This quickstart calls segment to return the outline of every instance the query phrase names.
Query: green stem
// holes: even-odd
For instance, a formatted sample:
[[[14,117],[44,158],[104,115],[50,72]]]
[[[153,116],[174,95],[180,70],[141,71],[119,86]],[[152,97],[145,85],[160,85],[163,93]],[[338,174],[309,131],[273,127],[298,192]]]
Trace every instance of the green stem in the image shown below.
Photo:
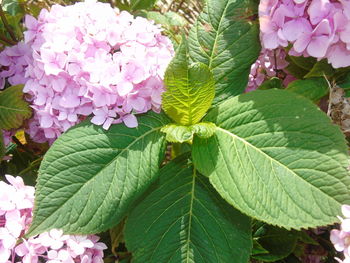
[[[19,173],[18,172],[18,176],[21,176],[27,173],[32,170],[33,170],[33,168],[39,167],[41,162],[43,158],[41,157],[37,159],[30,163],[28,167],[23,170]]]
[[[0,16],[5,28],[10,35],[13,41],[18,42],[16,37],[13,31],[9,25],[4,12],[1,5],[0,6]]]
[[[14,45],[18,42],[16,42],[11,39],[6,38],[4,35],[0,35],[0,41],[1,41],[6,44],[9,45]]]

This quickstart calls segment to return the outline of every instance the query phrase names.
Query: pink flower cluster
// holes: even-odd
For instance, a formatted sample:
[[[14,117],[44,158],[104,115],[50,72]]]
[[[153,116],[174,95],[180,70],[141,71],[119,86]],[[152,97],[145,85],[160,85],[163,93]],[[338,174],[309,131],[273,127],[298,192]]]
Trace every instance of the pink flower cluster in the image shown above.
[[[161,95],[164,91],[163,79],[166,68],[174,54],[172,43],[168,38],[162,35],[160,26],[141,17],[134,18],[131,14],[111,8],[109,4],[98,2],[94,0],[87,0],[70,6],[53,5],[50,10],[43,9],[37,19],[28,15],[25,19],[25,25],[28,30],[24,32],[25,42],[4,50],[0,56],[0,67],[5,69],[0,75],[0,82],[4,83],[4,79],[8,78],[10,84],[17,83],[25,84],[24,91],[30,95],[31,106],[34,110],[34,116],[29,125],[29,133],[36,142],[53,141],[62,133],[88,116],[92,116],[91,122],[108,130],[111,124],[124,122],[127,127],[137,127],[137,120],[134,114],[144,113],[150,110],[159,112],[161,108]]]
[[[283,84],[287,85],[291,81],[296,79],[288,73],[285,68],[290,64],[285,60],[286,56],[286,51],[282,48],[278,48],[273,50],[263,49],[262,50],[256,62],[251,66],[251,70],[249,76],[249,80],[245,92],[256,90],[262,83],[272,77],[278,77],[283,79]]]
[[[28,64],[31,59],[31,51],[28,45],[21,42],[16,45],[11,47],[6,47],[0,54],[0,90],[4,88],[6,79],[7,79],[10,85],[17,85],[26,83],[27,79],[25,76],[25,70]]]
[[[341,221],[341,229],[339,230],[335,229],[331,231],[330,238],[331,242],[333,243],[336,250],[340,252],[343,252],[344,254],[345,259],[343,260],[336,258],[337,261],[341,263],[350,263],[350,206],[348,205],[343,205],[342,208],[342,213],[345,218],[343,218],[339,217]]]
[[[161,104],[161,95],[164,90],[163,81],[164,72],[173,55],[173,48],[170,40],[166,37],[161,35],[160,27],[141,17],[134,17],[128,13],[112,9],[109,4],[97,2],[92,0],[68,6],[53,5],[50,11],[42,10],[37,20],[30,16],[26,16],[25,24],[27,28],[25,34],[25,43],[32,48],[32,58],[26,71],[26,75],[29,79],[25,85],[24,91],[32,95],[32,106],[35,111],[36,125],[43,129],[46,138],[53,139],[85,117],[93,114],[91,122],[108,129],[112,123],[124,122],[128,127],[136,127],[138,123],[133,113],[142,113],[152,110],[159,112]]]
[[[274,49],[291,45],[290,55],[297,56],[314,57],[320,59],[327,58],[329,63],[335,68],[350,66],[350,1],[346,0],[281,0],[261,0],[259,8],[261,38],[263,47],[267,49]]]
[[[43,262],[52,263],[73,263],[77,262],[84,263],[103,263],[103,250],[107,248],[104,243],[98,242],[99,238],[93,235],[86,236],[64,235],[62,231],[54,229],[50,231],[28,239],[24,239],[23,236],[32,220],[32,213],[34,198],[34,187],[25,186],[21,177],[13,177],[7,174],[6,177],[10,184],[0,181],[0,263],[12,263],[16,262],[31,263]]]

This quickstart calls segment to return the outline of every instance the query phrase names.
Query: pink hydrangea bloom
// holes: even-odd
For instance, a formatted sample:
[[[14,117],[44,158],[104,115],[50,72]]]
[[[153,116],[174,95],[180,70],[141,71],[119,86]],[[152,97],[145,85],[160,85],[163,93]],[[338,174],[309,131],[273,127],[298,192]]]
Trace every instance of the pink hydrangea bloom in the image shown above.
[[[290,82],[296,79],[290,75],[285,68],[290,64],[285,60],[287,53],[281,48],[277,49],[273,50],[266,49],[262,49],[262,50],[257,60],[251,67],[251,71],[250,71],[248,84],[245,92],[256,90],[262,83],[272,77],[283,77],[283,84],[286,85]],[[279,76],[281,72],[284,76]]]
[[[94,235],[85,236],[69,235],[64,235],[61,230],[54,229],[50,231],[24,240],[23,236],[27,230],[32,218],[32,212],[34,200],[34,187],[24,185],[22,178],[6,175],[6,178],[10,184],[0,181],[0,263],[10,263],[17,262],[18,259],[25,263],[36,263],[44,261],[50,263],[103,263],[103,250],[107,248],[104,243],[98,242],[99,238]]]
[[[350,206],[348,205],[343,205],[342,208],[342,213],[344,217],[345,218],[339,217],[341,221],[341,226],[340,230],[334,229],[332,230],[330,235],[330,239],[334,246],[337,251],[345,253],[344,254],[344,260],[342,260],[338,258],[336,258],[337,261],[343,263],[349,263],[350,261]]]
[[[25,76],[25,70],[31,57],[31,51],[29,46],[21,42],[16,45],[11,47],[6,47],[0,54],[0,89],[3,89],[5,85],[5,79],[7,79],[10,85],[24,84],[28,80]]]
[[[274,49],[291,45],[290,54],[296,56],[314,57],[318,59],[328,59],[328,62],[335,68],[350,66],[350,2],[347,0],[336,1],[330,0],[285,0],[281,1],[265,0],[260,1],[259,11],[261,30],[261,39],[263,47],[267,49]]]
[[[161,34],[161,28],[152,22],[140,17],[135,18],[125,11],[121,12],[111,8],[109,4],[89,0],[69,6],[54,5],[50,10],[42,10],[38,19],[26,15],[25,24],[28,30],[24,33],[26,45],[30,46],[32,50],[32,56],[25,73],[26,80],[24,91],[30,94],[34,117],[30,125],[34,130],[28,132],[38,141],[53,140],[69,128],[92,114],[91,122],[108,130],[111,124],[124,122],[128,127],[137,127],[137,120],[133,114],[148,112],[150,109],[159,113],[161,104],[161,95],[164,90],[163,82],[164,72],[174,53],[171,41]]]

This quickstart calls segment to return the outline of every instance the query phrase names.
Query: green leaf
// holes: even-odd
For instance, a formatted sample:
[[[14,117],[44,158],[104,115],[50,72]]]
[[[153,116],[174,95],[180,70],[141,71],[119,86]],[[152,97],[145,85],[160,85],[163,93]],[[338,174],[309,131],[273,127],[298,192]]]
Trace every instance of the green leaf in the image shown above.
[[[256,239],[253,239],[253,246],[252,255],[255,256],[253,255],[267,254],[270,252],[268,251],[261,245],[259,243]]]
[[[216,127],[214,123],[205,122],[201,122],[203,123],[199,123],[192,126],[193,131],[198,137],[203,138],[208,138],[214,135],[216,128]]]
[[[180,125],[191,125],[199,122],[210,107],[215,94],[214,80],[212,74],[207,66],[201,63],[194,63],[190,65],[188,59],[188,49],[185,37],[183,37],[183,41],[179,47],[176,55],[166,70],[164,82],[165,82],[166,90],[163,94],[162,106],[167,115]]]
[[[270,79],[265,81],[265,82],[260,85],[262,86],[259,86],[260,91],[261,90],[274,89],[272,88],[282,89],[283,87],[283,85],[282,80],[276,77],[274,77]]]
[[[14,16],[21,13],[21,15],[24,11],[18,0],[2,0],[1,5],[4,11],[5,11],[11,15]]]
[[[157,262],[180,263],[188,263],[192,262],[201,263],[235,262],[239,263],[247,262],[252,248],[251,231],[251,223],[250,218],[242,214],[228,205],[214,190],[207,179],[195,172],[192,165],[188,164],[188,155],[184,155],[167,164],[161,171],[159,179],[156,183],[152,192],[144,198],[128,216],[125,229],[125,239],[128,250],[133,253],[133,263],[144,262],[153,263]]]
[[[1,162],[5,154],[5,148],[3,134],[2,130],[0,128],[0,162]]]
[[[348,153],[344,136],[338,127],[332,124],[329,118],[310,101],[285,90],[268,90],[264,91],[256,91],[238,96],[221,104],[209,112],[203,120],[216,123],[217,127],[215,135],[207,139],[194,138],[192,148],[193,160],[196,168],[203,174],[209,177],[210,181],[219,193],[231,204],[246,214],[273,225],[297,229],[331,224],[337,221],[341,205],[350,203],[350,177],[347,169],[348,165]]]
[[[337,81],[337,85],[341,88],[345,90],[350,90],[350,73],[346,73],[338,80]]]
[[[305,78],[303,77],[309,72],[306,69],[296,64],[291,58],[292,57],[287,56],[285,60],[289,62],[289,64],[286,68],[286,69],[290,74],[299,79]]]
[[[321,245],[317,242],[317,241],[310,236],[307,232],[303,231],[299,231],[298,234],[298,241],[299,239],[302,243],[309,244],[317,246]]]
[[[176,142],[182,143],[186,141],[192,140],[193,136],[193,131],[191,126],[182,126],[174,124],[169,124],[165,126],[160,130],[164,133],[166,133],[166,140],[169,142],[178,143]]]
[[[51,147],[45,156],[40,168],[37,186],[33,222],[30,228],[30,235],[35,235],[53,228],[63,229],[67,233],[74,233],[85,234],[102,232],[118,224],[123,218],[133,202],[144,192],[157,176],[160,163],[164,157],[165,147],[165,137],[160,131],[161,127],[168,123],[168,119],[162,114],[149,113],[140,117],[138,127],[133,129],[127,128],[124,124],[112,125],[108,132],[99,126],[95,126],[88,121],[74,127],[59,137]]]
[[[299,67],[304,69],[305,70],[310,71],[314,66],[317,62],[316,58],[311,57],[307,57],[299,56],[300,57],[294,56],[288,56],[291,61]]]
[[[143,17],[147,18],[149,20],[153,20],[156,24],[160,24],[164,26],[169,26],[169,22],[167,17],[163,14],[159,12],[153,11],[140,11],[140,15]]]
[[[269,253],[266,249],[261,246],[256,239],[253,239],[253,244],[252,255],[255,256],[253,255],[267,254]]]
[[[165,126],[160,130],[165,133],[166,133],[166,140],[173,143],[182,143],[187,141],[191,141],[193,139],[193,135],[196,134],[200,137],[203,138],[208,138],[212,136],[215,132],[215,128],[216,128],[215,124],[211,123],[197,123],[197,124],[190,126],[184,126],[173,124],[169,124]]]
[[[130,7],[132,11],[134,11],[142,9],[149,9],[153,8],[153,7],[157,1],[158,0],[130,0]]]
[[[290,83],[289,84],[286,89],[292,92],[300,95],[313,101],[317,101],[328,94],[330,89],[327,80],[323,77],[319,77],[321,78],[313,78],[302,80],[296,80]]]
[[[23,85],[16,85],[18,86],[13,86],[6,89],[0,93],[0,128],[3,129],[9,130],[14,128],[18,128],[22,125],[23,121],[31,116],[31,110],[27,102],[24,102],[22,88],[23,90]]]
[[[214,100],[213,105],[230,97],[240,94],[245,90],[248,80],[251,65],[256,61],[260,51],[259,30],[257,16],[257,11],[258,1],[250,0],[207,0],[203,11],[190,32],[189,39],[190,55],[192,60],[196,62],[201,62],[209,66],[212,71],[215,78],[216,88],[216,96]]]
[[[264,227],[265,231],[264,235],[260,236],[257,241],[264,249],[269,252],[267,254],[264,250],[262,253],[258,253],[252,256],[254,259],[261,260],[265,262],[274,262],[281,259],[285,258],[294,251],[298,238],[298,232],[294,231],[288,231],[284,229],[272,226],[266,225]]]
[[[183,27],[187,25],[188,23],[186,19],[177,13],[170,11],[164,14],[168,21],[169,25],[174,26],[178,26]]]
[[[335,71],[332,66],[328,63],[327,59],[323,59],[315,64],[311,70],[304,76],[304,78],[321,77],[331,77],[333,74],[334,76]]]

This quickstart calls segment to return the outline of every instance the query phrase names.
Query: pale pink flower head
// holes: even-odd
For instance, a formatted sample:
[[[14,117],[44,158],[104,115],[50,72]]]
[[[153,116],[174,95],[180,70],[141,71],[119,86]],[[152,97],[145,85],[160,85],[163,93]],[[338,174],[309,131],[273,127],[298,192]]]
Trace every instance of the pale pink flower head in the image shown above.
[[[330,239],[334,246],[337,251],[342,252],[343,252],[345,259],[343,260],[336,258],[336,261],[345,263],[350,262],[350,206],[348,205],[343,205],[341,209],[343,214],[344,218],[340,217],[339,218],[341,221],[341,225],[340,230],[334,229],[332,230],[330,235]]]
[[[125,11],[121,12],[112,8],[108,4],[90,0],[69,6],[54,5],[50,10],[43,10],[37,19],[26,15],[26,23],[25,41],[31,48],[31,58],[26,69],[26,79],[24,91],[31,96],[30,100],[34,111],[34,116],[29,126],[35,130],[29,132],[33,139],[41,142],[45,140],[52,141],[69,128],[91,115],[93,123],[107,129],[113,124],[122,122],[129,127],[137,127],[136,113],[143,113],[152,110],[159,112],[161,94],[164,90],[163,80],[165,71],[174,54],[173,48],[170,40],[161,34],[161,28],[152,22],[140,17],[135,18]]]
[[[27,231],[32,219],[32,212],[34,200],[34,188],[30,186],[26,186],[21,177],[14,177],[6,174],[6,178],[10,184],[0,181],[0,263],[15,262],[15,258],[25,263],[47,262],[56,263],[99,262],[103,262],[103,251],[107,248],[105,244],[99,241],[99,237],[94,235],[83,236],[73,235],[65,235],[62,230],[53,229],[48,232],[27,239],[23,238],[26,231]]]
[[[292,47],[289,51],[289,55],[296,56],[314,57],[320,60],[326,58],[331,63],[334,68],[345,67],[350,66],[350,0],[344,0],[337,1],[329,0],[285,0],[281,1],[261,0],[259,7],[259,11],[261,32],[260,36],[263,47],[270,50],[288,46]]]
[[[27,77],[25,75],[25,70],[31,57],[31,50],[29,46],[21,42],[16,45],[10,47],[6,47],[0,54],[0,89],[3,89],[5,85],[5,80],[7,80],[10,85],[16,85],[23,84],[27,81]]]

